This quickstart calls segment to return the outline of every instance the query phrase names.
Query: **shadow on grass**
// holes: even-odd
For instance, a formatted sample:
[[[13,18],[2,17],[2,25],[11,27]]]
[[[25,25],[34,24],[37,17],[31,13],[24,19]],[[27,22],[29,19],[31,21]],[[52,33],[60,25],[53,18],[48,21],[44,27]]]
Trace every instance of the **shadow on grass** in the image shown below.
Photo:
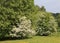
[[[23,38],[17,37],[19,38],[15,37],[2,37],[4,38],[0,38],[0,41],[4,41],[11,40],[19,40],[30,39],[32,37],[28,38],[24,37],[26,38],[22,37]]]

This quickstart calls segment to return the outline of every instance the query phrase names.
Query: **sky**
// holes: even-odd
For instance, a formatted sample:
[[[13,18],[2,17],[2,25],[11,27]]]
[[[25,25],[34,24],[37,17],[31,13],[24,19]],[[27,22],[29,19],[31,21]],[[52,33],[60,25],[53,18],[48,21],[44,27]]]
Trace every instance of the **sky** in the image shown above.
[[[60,13],[60,0],[35,0],[34,3],[35,1],[35,5],[37,5],[41,7],[41,6],[45,6],[46,10],[46,11],[56,13]]]

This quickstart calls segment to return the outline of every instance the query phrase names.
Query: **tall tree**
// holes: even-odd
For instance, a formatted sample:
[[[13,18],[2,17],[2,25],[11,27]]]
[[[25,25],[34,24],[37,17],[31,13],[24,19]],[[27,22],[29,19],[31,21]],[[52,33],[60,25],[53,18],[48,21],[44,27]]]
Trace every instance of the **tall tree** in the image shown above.
[[[34,13],[34,0],[0,0],[0,36],[4,36],[3,37],[8,34],[9,34],[9,32],[12,28],[14,24],[16,27],[19,22],[20,17],[24,15],[28,15],[30,12],[30,15],[33,11]]]

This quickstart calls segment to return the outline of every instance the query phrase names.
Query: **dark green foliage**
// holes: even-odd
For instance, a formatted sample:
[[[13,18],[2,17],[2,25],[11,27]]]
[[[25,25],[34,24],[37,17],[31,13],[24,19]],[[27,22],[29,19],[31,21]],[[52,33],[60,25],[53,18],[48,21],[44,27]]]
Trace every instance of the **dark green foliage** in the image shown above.
[[[56,27],[57,29],[57,24],[54,18],[50,13],[42,12],[41,14],[40,12],[39,19],[37,22],[37,26],[38,26],[37,30],[36,30],[38,35],[48,35],[54,32],[58,32],[57,31]],[[38,14],[39,14],[39,13],[38,12]]]
[[[56,19],[58,23],[59,28],[60,26],[60,14],[56,16]]]
[[[53,13],[53,15],[58,23],[59,28],[60,26],[60,13]]]
[[[2,6],[0,6],[0,36],[3,36],[4,38],[4,36],[9,34],[9,32],[11,29],[13,25],[17,25],[18,22],[19,24],[19,20],[20,16],[17,11],[16,13],[13,9],[4,7]]]
[[[58,25],[58,32],[60,32],[60,13],[52,13],[52,14],[56,20],[56,21]]]
[[[43,6],[39,9],[41,9],[41,11],[46,11],[45,7]]]
[[[12,9],[15,11],[13,12],[18,12],[19,14],[23,13],[24,14],[28,14],[26,13],[30,14],[27,12],[31,12],[29,13],[33,12],[33,7],[34,9],[33,5],[34,7],[34,0],[2,0],[4,1],[0,1],[2,2],[1,5],[1,6]]]
[[[4,37],[8,35],[9,35],[9,33],[13,26],[16,26],[17,28],[17,24],[20,23],[19,19],[22,18],[20,17],[25,15],[26,16],[32,13],[33,11],[34,13],[34,0],[0,0],[0,36]]]
[[[36,5],[37,6],[35,6],[38,11],[42,11],[45,12],[46,10],[44,6],[40,7]]]

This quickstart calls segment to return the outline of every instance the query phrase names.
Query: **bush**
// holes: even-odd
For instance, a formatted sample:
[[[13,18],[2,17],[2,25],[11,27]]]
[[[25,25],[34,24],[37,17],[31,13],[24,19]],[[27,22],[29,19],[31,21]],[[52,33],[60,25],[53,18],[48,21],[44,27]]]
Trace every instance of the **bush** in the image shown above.
[[[39,20],[37,22],[37,27],[36,32],[37,30],[37,35],[42,35],[46,36],[54,32],[58,32],[57,31],[56,27],[57,29],[57,23],[54,18],[50,13],[42,12],[43,13],[39,12],[41,13],[36,14],[39,15]]]
[[[32,30],[31,25],[31,21],[24,16],[24,18],[23,16],[20,20],[20,24],[18,24],[18,27],[16,27],[14,26],[15,27],[11,30],[10,34],[10,37],[14,37],[27,38],[32,36],[36,33],[34,32],[36,31]]]
[[[46,36],[47,36],[52,33],[49,31],[44,31],[40,28],[35,31],[37,31],[37,35]]]

